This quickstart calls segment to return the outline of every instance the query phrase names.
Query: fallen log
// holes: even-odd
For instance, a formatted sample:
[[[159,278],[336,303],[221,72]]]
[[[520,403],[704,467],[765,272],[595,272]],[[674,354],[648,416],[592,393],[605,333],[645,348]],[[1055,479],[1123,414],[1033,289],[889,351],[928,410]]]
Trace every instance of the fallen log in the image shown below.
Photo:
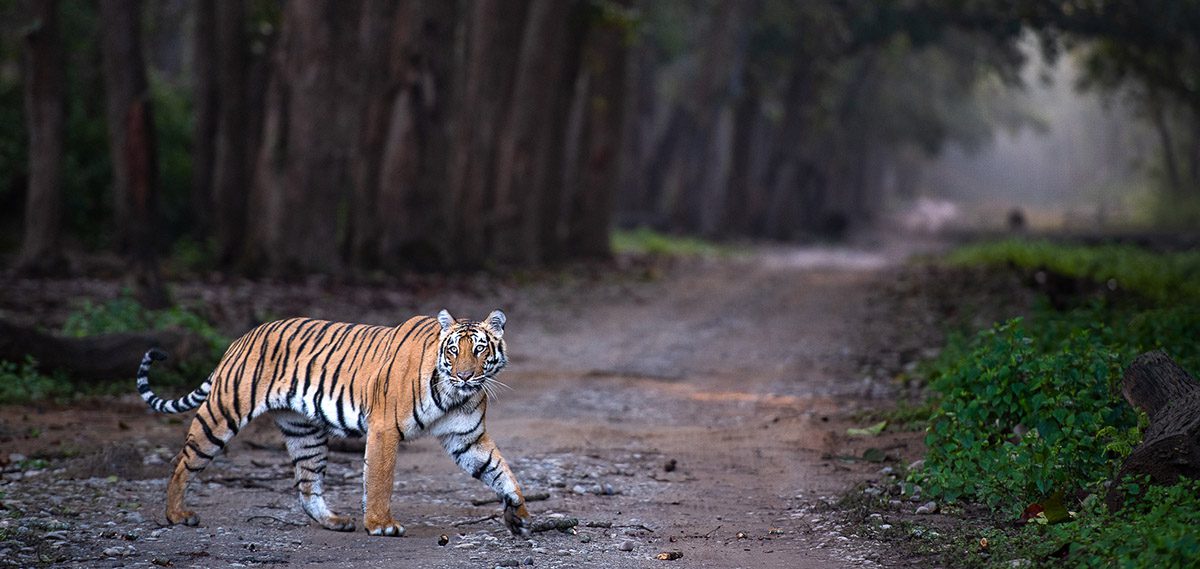
[[[1163,485],[1176,484],[1181,477],[1200,478],[1200,384],[1161,350],[1140,355],[1126,369],[1121,386],[1122,394],[1131,405],[1147,413],[1150,424],[1143,434],[1143,440],[1124,461],[1106,497],[1106,502],[1112,511],[1119,509],[1125,502],[1120,483],[1127,476],[1148,476],[1151,483]]]
[[[209,347],[203,339],[194,333],[175,329],[140,332],[117,333],[77,338],[59,336],[0,320],[0,360],[24,362],[27,356],[32,356],[37,362],[38,371],[43,373],[64,372],[71,381],[90,381],[120,379],[133,380],[142,357],[149,348],[155,347],[165,350],[177,361],[184,361],[206,353]]]

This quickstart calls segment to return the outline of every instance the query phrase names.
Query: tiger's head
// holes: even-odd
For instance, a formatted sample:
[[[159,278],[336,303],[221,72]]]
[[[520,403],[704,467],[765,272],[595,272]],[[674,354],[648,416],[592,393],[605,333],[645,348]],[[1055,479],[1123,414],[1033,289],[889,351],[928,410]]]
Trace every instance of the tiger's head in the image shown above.
[[[501,310],[492,311],[484,321],[457,320],[445,309],[438,314],[438,321],[441,326],[437,366],[443,381],[463,395],[473,394],[480,390],[488,390],[495,377],[507,363],[506,347],[503,338],[506,317]]]

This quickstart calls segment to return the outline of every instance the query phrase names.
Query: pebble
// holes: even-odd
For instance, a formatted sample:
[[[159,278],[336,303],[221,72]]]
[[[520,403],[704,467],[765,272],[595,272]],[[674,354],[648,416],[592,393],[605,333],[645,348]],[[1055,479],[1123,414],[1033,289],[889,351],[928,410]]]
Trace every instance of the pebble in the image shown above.
[[[920,459],[913,462],[908,465],[908,471],[917,471],[923,469],[925,464],[925,459]]]
[[[916,514],[932,514],[938,512],[938,505],[935,501],[930,501],[917,508]]]
[[[878,471],[878,474],[882,476],[887,476],[891,475],[895,472],[892,466],[886,466]]]
[[[588,489],[582,485],[575,485],[571,490],[576,494],[588,494]]]
[[[497,565],[497,567],[516,567],[520,566],[520,562],[515,559],[506,559],[501,561]]]
[[[526,557],[523,562],[523,564],[527,566],[531,566],[534,565],[534,561],[532,557]]]
[[[585,535],[580,536],[579,542],[583,543],[588,543],[592,540],[591,536],[585,534]]]
[[[452,546],[457,549],[472,549],[478,546],[473,542],[466,542],[458,544]]]
[[[890,524],[881,524],[879,527],[880,530],[890,530],[893,526]]]
[[[619,545],[618,549],[622,551],[627,551],[625,552],[633,551],[635,547],[635,543],[631,540],[625,540]]]
[[[18,453],[9,453],[9,460],[14,463],[23,461],[27,459],[26,455]]]

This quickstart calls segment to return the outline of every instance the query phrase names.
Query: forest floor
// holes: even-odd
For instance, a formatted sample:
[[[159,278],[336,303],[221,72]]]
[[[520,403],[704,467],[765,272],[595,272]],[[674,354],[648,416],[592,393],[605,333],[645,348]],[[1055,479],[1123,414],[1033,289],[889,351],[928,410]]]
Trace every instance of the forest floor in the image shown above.
[[[163,506],[170,461],[183,439],[190,416],[153,415],[135,395],[131,377],[129,395],[74,403],[0,407],[0,454],[44,458],[33,467],[5,473],[0,488],[0,565],[216,567],[260,565],[482,567],[532,562],[534,567],[805,567],[888,566],[904,562],[839,515],[838,500],[857,483],[879,477],[881,467],[907,464],[924,454],[920,433],[888,431],[877,437],[848,437],[846,428],[863,426],[873,409],[892,407],[908,388],[893,380],[941,345],[942,322],[928,295],[912,295],[913,273],[902,261],[920,247],[911,244],[869,249],[755,249],[726,256],[686,259],[661,266],[590,268],[527,280],[477,278],[438,287],[220,281],[174,285],[177,301],[205,303],[233,331],[258,319],[295,314],[372,323],[400,322],[413,313],[432,314],[444,306],[459,316],[481,317],[495,307],[506,309],[511,361],[502,379],[514,388],[489,405],[488,428],[528,494],[549,493],[548,499],[528,503],[535,520],[557,515],[580,520],[576,533],[543,532],[527,540],[510,536],[497,518],[499,504],[474,505],[492,493],[458,469],[433,439],[405,443],[400,452],[392,512],[408,529],[401,539],[328,531],[308,522],[293,493],[290,463],[270,420],[252,423],[192,485],[190,504],[201,516],[200,527],[164,526]],[[9,281],[5,311],[29,319],[62,312],[75,298],[117,295],[115,281]],[[361,453],[333,452],[325,494],[335,512],[357,513],[361,494]],[[677,561],[657,561],[656,554],[682,552]],[[861,459],[868,448],[880,449],[872,461]]]

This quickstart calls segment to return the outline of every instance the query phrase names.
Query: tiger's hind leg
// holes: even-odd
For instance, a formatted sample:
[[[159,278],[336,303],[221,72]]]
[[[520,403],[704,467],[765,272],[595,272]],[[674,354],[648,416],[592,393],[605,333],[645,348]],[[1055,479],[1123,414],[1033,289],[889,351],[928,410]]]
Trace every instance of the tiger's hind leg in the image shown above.
[[[224,448],[237,432],[234,427],[240,427],[240,423],[231,427],[226,420],[217,420],[212,411],[212,404],[206,402],[197,413],[189,429],[185,444],[174,460],[174,472],[168,484],[166,514],[169,523],[196,526],[199,520],[195,512],[186,509],[185,504],[186,493],[190,474],[201,472]]]
[[[274,417],[284,437],[286,446],[295,468],[295,486],[299,493],[299,500],[306,513],[325,528],[337,531],[352,531],[356,528],[353,519],[348,516],[334,514],[328,508],[323,496],[323,481],[327,466],[328,438],[325,428],[315,425],[303,416],[293,412],[277,412]]]

